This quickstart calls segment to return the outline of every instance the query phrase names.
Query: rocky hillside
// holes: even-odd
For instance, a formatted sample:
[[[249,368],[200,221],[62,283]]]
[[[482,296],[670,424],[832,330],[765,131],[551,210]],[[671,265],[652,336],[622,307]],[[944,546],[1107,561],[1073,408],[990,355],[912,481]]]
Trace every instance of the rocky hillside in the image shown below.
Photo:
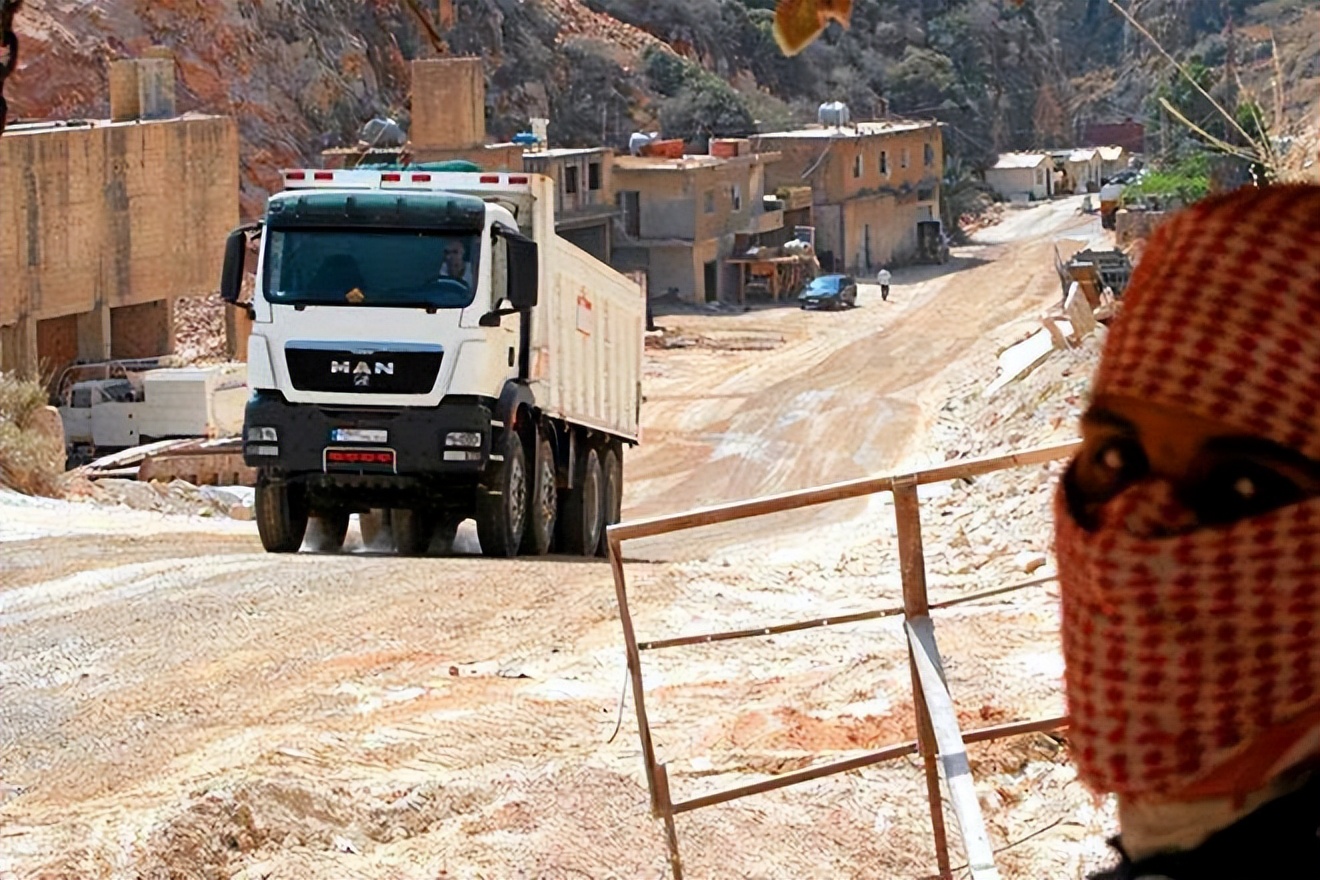
[[[1071,143],[1085,121],[1150,114],[1149,97],[1167,73],[1167,65],[1105,0],[856,0],[849,29],[834,27],[798,57],[783,58],[770,33],[774,0],[455,0],[453,26],[440,28],[436,0],[28,0],[17,26],[24,40],[22,65],[7,87],[19,118],[96,116],[108,113],[107,62],[164,44],[177,58],[181,109],[230,114],[238,119],[243,142],[244,213],[255,213],[281,166],[307,161],[322,148],[351,141],[364,120],[381,113],[408,121],[408,61],[442,52],[488,57],[488,129],[504,138],[525,127],[528,116],[548,116],[556,144],[623,143],[636,127],[660,125],[673,135],[697,139],[811,119],[820,100],[845,100],[862,117],[887,104],[892,112],[944,120],[955,166],[971,167],[997,149]],[[1222,67],[1231,59],[1245,82],[1268,94],[1276,44],[1284,88],[1282,128],[1303,118],[1320,77],[1320,50],[1314,38],[1320,15],[1307,0],[1122,0],[1172,51]]]

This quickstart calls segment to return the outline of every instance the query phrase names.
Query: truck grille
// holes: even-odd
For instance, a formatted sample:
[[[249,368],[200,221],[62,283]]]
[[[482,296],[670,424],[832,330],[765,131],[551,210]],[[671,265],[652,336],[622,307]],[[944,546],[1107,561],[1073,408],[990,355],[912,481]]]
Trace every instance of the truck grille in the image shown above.
[[[414,345],[385,348],[362,346],[349,347],[342,343],[288,342],[285,347],[285,357],[293,387],[299,391],[375,394],[427,394],[435,386],[443,355],[441,346]]]

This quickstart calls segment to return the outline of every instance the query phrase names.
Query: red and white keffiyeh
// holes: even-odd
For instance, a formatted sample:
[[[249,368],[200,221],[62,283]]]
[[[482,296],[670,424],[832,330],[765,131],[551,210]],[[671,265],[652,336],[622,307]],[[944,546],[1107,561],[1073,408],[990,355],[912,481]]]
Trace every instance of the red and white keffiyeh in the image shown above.
[[[1320,743],[1320,498],[1235,523],[1162,537],[1183,516],[1167,483],[1146,480],[1106,504],[1098,530],[1086,532],[1072,520],[1060,495],[1056,502],[1056,543],[1062,591],[1063,645],[1074,754],[1082,779],[1097,790],[1138,798],[1176,799],[1236,795],[1255,789]],[[1260,435],[1320,460],[1320,187],[1283,186],[1244,190],[1203,201],[1167,221],[1152,238],[1124,296],[1124,305],[1106,343],[1092,393],[1136,398],[1223,424],[1226,433]]]

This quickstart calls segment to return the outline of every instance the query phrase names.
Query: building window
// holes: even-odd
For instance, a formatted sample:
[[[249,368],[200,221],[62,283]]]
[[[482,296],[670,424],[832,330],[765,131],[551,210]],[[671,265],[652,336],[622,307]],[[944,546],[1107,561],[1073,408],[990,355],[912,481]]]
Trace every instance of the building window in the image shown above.
[[[928,143],[924,145],[924,164],[928,168],[933,166],[935,157],[933,145]]]
[[[735,212],[741,211],[742,207],[742,199],[741,188],[739,184],[733,184],[731,190],[732,209]]]
[[[599,162],[593,162],[588,164],[588,188],[592,191],[597,191],[601,189],[601,166]]]
[[[863,159],[860,154],[855,157],[854,161],[853,174],[854,178],[861,178],[863,167]]]
[[[904,147],[901,152],[901,158],[900,163],[901,167],[905,169],[909,167],[909,148]]]
[[[704,213],[714,213],[715,209],[715,194],[713,189],[707,189],[704,194]]]
[[[578,171],[579,169],[575,166],[569,166],[565,168],[564,190],[566,194],[576,194],[578,191],[579,178]]]
[[[879,168],[881,176],[889,177],[889,168],[887,152],[886,150],[881,150],[879,156]]]

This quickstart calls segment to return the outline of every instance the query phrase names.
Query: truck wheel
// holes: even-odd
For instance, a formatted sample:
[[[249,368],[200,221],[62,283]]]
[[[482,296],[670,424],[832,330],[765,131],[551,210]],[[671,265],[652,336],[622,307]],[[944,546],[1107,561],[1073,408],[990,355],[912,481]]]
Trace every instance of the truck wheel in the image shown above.
[[[503,455],[503,461],[495,465],[488,484],[478,488],[476,516],[479,540],[483,555],[491,557],[511,558],[517,554],[522,539],[527,517],[527,479],[525,454],[520,439],[514,430],[506,430],[498,452]]]
[[[623,484],[622,461],[619,451],[612,446],[605,450],[602,468],[603,480],[604,514],[604,526],[616,525],[621,521],[622,488]],[[603,526],[596,554],[601,557],[608,557],[608,542],[606,532]]]
[[[530,555],[544,555],[548,553],[554,536],[558,509],[557,476],[552,444],[542,436],[538,443],[537,455],[531,471],[531,478],[528,482],[527,525],[520,552]]]
[[[315,514],[315,526],[312,531],[315,538],[314,548],[316,552],[327,553],[337,552],[342,548],[346,535],[349,523],[350,514],[344,510],[335,510],[326,512]]]
[[[561,534],[565,551],[573,555],[592,556],[596,554],[603,530],[604,510],[603,476],[599,456],[596,449],[590,447],[582,457],[574,487],[568,491],[563,509]]]
[[[396,553],[402,556],[421,556],[426,554],[435,530],[435,520],[425,512],[406,509],[393,509],[391,515],[391,530]]]
[[[258,481],[255,491],[255,517],[261,542],[266,552],[279,553],[293,553],[298,551],[304,539],[309,519],[309,511],[301,487],[282,481],[263,480]]]

